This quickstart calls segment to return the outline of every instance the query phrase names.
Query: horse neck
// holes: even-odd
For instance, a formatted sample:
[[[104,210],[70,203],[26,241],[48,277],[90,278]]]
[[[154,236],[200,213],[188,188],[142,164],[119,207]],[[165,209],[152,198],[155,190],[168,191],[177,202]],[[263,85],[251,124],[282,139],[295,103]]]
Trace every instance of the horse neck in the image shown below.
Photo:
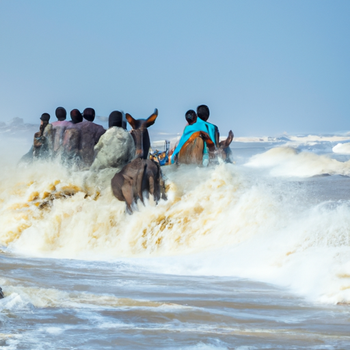
[[[149,134],[147,129],[142,130],[140,129],[134,129],[130,132],[134,140],[136,151],[136,158],[148,159],[148,156],[150,145],[150,141]]]

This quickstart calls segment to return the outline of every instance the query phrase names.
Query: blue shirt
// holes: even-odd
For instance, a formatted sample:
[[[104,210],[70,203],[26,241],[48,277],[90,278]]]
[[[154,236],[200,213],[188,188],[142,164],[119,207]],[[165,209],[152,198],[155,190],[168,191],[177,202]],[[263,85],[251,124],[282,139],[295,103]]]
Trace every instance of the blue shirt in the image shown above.
[[[214,144],[216,145],[216,128],[213,124],[206,122],[199,118],[197,118],[197,120],[194,124],[190,125],[187,125],[184,130],[183,134],[180,140],[171,157],[171,163],[174,163],[175,156],[179,153],[184,144],[189,140],[193,133],[201,131],[207,133]]]

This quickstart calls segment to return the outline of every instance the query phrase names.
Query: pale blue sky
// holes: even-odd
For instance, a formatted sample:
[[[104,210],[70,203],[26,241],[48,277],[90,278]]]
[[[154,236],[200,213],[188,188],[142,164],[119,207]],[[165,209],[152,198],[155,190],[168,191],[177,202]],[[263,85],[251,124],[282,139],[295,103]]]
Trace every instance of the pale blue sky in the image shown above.
[[[59,105],[67,109],[93,107],[98,115],[107,116],[114,109],[124,110],[137,118],[148,117],[157,106],[160,116],[152,128],[172,132],[181,132],[185,124],[184,115],[188,109],[207,103],[211,111],[211,122],[216,123],[224,136],[231,128],[236,136],[275,135],[284,132],[334,132],[350,130],[350,0],[283,1],[187,0],[100,1],[84,0],[0,0],[0,121],[7,121],[15,117],[22,117],[26,122],[35,123],[43,112],[49,112],[54,120],[54,110]]]

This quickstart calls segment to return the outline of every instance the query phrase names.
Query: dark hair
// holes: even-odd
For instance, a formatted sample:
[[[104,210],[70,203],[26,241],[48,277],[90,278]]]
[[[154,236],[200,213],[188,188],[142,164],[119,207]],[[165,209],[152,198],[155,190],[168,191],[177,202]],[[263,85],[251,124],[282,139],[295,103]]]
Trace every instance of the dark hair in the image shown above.
[[[207,121],[209,117],[210,113],[208,106],[204,105],[201,105],[197,107],[197,113],[198,117],[204,121]]]
[[[85,119],[91,122],[94,121],[95,115],[95,110],[92,108],[85,108],[84,112],[83,110],[83,115],[84,119]]]
[[[72,121],[74,124],[79,123],[83,121],[83,117],[81,113],[78,109],[73,109],[70,113],[70,114]]]
[[[42,121],[47,122],[50,120],[50,115],[47,113],[43,113],[40,118]]]
[[[123,127],[123,116],[121,112],[119,111],[114,111],[110,113],[109,118],[109,128],[113,127],[114,126],[119,127]]]
[[[66,119],[66,115],[67,113],[65,109],[66,108],[61,107],[57,107],[59,108],[56,108],[55,114],[58,120],[61,121],[65,120]]]
[[[196,122],[197,116],[195,111],[193,110],[188,110],[185,115],[185,117],[189,125],[190,125]]]

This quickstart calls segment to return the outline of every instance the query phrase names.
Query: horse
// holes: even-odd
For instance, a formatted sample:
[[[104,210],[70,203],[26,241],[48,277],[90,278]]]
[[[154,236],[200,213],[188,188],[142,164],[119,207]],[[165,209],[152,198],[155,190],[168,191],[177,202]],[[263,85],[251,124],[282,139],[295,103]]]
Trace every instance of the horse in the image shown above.
[[[199,165],[203,164],[203,158],[205,143],[207,147],[209,152],[209,158],[210,162],[214,162],[219,158],[225,162],[231,162],[230,155],[231,155],[231,151],[229,147],[232,141],[234,136],[232,131],[230,130],[227,139],[220,142],[217,148],[207,133],[201,131],[193,133],[189,139],[184,145],[181,149],[178,155],[178,164],[194,164]]]
[[[111,181],[112,192],[118,200],[126,202],[127,210],[129,213],[133,213],[132,206],[139,198],[144,205],[143,193],[152,194],[156,204],[161,198],[166,200],[165,189],[165,185],[159,164],[151,159],[147,159],[150,146],[150,140],[147,128],[153,125],[158,115],[158,111],[156,108],[154,112],[147,120],[143,119],[135,120],[130,114],[126,113],[126,119],[133,128],[131,134],[135,142],[136,154],[136,158],[129,163],[125,165],[121,171],[115,174]]]
[[[162,176],[159,164],[150,159],[136,158],[125,166],[120,172],[115,174],[111,181],[112,191],[114,195],[118,200],[126,202],[127,209],[129,213],[133,212],[131,205],[139,199],[144,205],[144,200],[143,193],[145,192],[152,195],[157,204],[161,197],[162,199],[166,199],[165,192],[165,185]]]
[[[132,128],[131,133],[135,143],[136,151],[136,156],[146,160],[148,157],[150,146],[151,145],[150,140],[149,134],[147,128],[154,124],[156,119],[158,115],[158,111],[156,108],[154,112],[150,117],[146,119],[141,119],[135,120],[130,114],[126,113],[125,117]]]

